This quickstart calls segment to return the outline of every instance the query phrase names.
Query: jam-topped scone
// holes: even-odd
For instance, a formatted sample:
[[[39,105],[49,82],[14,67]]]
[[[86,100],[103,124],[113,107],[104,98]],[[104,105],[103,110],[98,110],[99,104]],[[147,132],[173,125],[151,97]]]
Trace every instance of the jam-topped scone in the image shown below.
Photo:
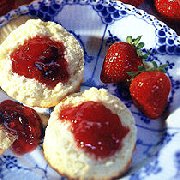
[[[84,64],[84,56],[83,51],[76,39],[61,26],[52,22],[44,22],[39,19],[31,19],[26,22],[10,33],[10,34],[0,46],[0,74],[1,72],[0,84],[1,88],[11,97],[30,106],[45,107],[50,107],[54,106],[68,94],[78,91],[83,78]]]
[[[67,97],[56,106],[53,113],[51,114],[46,131],[43,145],[44,155],[49,164],[59,173],[68,177],[71,179],[112,179],[120,176],[125,173],[130,165],[133,151],[135,147],[136,137],[136,129],[134,120],[131,113],[121,101],[116,97],[110,94],[104,89],[97,90],[95,87],[90,89]]]

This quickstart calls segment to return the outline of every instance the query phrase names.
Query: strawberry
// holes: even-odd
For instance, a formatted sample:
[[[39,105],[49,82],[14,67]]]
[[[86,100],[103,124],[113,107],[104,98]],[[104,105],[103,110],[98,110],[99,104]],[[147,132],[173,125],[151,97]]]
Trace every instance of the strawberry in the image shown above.
[[[138,71],[138,66],[142,66],[144,64],[143,63],[142,59],[146,57],[142,53],[141,48],[145,46],[143,42],[139,42],[141,38],[141,36],[140,35],[137,39],[133,39],[131,38],[133,37],[129,36],[127,38],[127,42],[116,42],[110,46],[108,50],[107,51],[103,64],[100,78],[103,83],[119,83],[130,80],[130,76],[126,73],[132,71]]]
[[[148,117],[152,119],[154,119],[159,118],[162,114],[167,104],[168,100],[168,96],[171,88],[171,84],[169,79],[165,74],[164,72],[158,70],[161,70],[161,68],[158,69],[153,70],[155,71],[150,71],[142,72],[135,77],[132,81],[130,87],[130,93],[132,97],[132,99],[135,105]]]
[[[180,20],[180,1],[178,0],[155,0],[155,5],[157,12],[163,16],[164,17],[168,19],[176,20]]]
[[[137,7],[145,1],[143,0],[120,0],[121,2],[132,5]]]

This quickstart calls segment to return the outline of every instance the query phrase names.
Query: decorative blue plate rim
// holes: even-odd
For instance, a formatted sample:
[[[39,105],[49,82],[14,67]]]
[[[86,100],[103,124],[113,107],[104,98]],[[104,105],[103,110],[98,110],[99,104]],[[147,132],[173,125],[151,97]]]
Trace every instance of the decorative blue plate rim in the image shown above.
[[[163,55],[173,55],[180,56],[180,38],[175,31],[170,28],[164,23],[158,20],[154,16],[150,15],[142,10],[136,8],[130,5],[127,5],[120,2],[105,0],[68,0],[64,1],[56,0],[39,0],[41,1],[36,1],[27,6],[22,6],[15,10],[11,11],[4,16],[0,17],[0,27],[7,23],[10,20],[20,15],[29,14],[33,16],[41,18],[45,20],[55,21],[54,17],[62,10],[64,6],[70,6],[77,5],[85,6],[90,5],[98,14],[101,18],[103,24],[110,25],[124,17],[131,15],[135,16],[137,18],[142,19],[147,23],[155,27],[156,31],[155,31],[157,40],[156,41],[156,53]],[[156,149],[160,146],[169,146],[165,152],[161,149],[157,151],[153,154],[148,162],[141,164],[137,167],[131,171],[131,168],[128,175],[123,178],[131,179],[139,179],[152,178],[156,176],[160,177],[164,173],[163,169],[166,165],[164,163],[164,158],[169,152],[171,153],[171,158],[175,159],[174,160],[173,175],[171,173],[169,177],[180,178],[180,149],[177,144],[177,137],[180,137],[180,126],[176,120],[169,118],[171,119],[167,121],[167,126],[159,131],[163,132],[163,137],[156,145]],[[169,99],[170,106],[173,102],[175,96],[180,88],[180,82],[178,79],[174,79],[170,72],[175,66],[172,62],[167,61],[168,67],[168,74],[171,80],[172,85],[172,89],[171,94]],[[104,85],[99,86],[95,83],[90,86],[95,86],[99,88],[104,87],[109,89],[113,88],[115,95],[117,88],[112,85],[111,87]],[[4,163],[7,162],[8,156],[9,155],[5,155],[0,161]],[[141,127],[139,124],[139,128],[143,128],[147,130],[156,131],[158,129],[152,129],[147,127]],[[147,146],[147,147],[151,145],[145,144],[140,140],[136,144]],[[3,166],[0,162],[0,176],[3,170]],[[113,38],[117,38],[110,33],[109,32],[109,36]],[[44,14],[38,10],[44,10]],[[152,57],[157,60],[159,59],[155,56]],[[173,150],[170,151],[169,144]],[[143,120],[149,122],[146,118]],[[126,105],[128,106],[129,101]],[[163,151],[164,154],[160,153]],[[86,87],[86,82],[84,84]],[[172,112],[172,117],[174,114]],[[161,61],[158,62],[161,64]],[[46,9],[48,6],[48,10]],[[112,41],[116,41],[116,39]]]

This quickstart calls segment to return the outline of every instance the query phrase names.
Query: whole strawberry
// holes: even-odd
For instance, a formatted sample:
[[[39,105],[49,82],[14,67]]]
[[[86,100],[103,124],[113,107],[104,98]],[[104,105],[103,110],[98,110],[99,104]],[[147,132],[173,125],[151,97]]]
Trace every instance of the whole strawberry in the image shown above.
[[[143,0],[121,0],[121,2],[129,4],[137,7],[145,1]]]
[[[178,0],[155,0],[155,6],[158,13],[159,11],[159,15],[160,14],[164,17],[168,19],[175,20],[180,20],[180,1]]]
[[[171,84],[169,79],[165,74],[164,72],[158,71],[154,70],[156,71],[152,71],[142,72],[135,77],[132,81],[130,87],[130,93],[132,97],[132,99],[135,105],[147,116],[152,119],[155,119],[160,117],[164,111],[167,105],[168,100],[168,96],[171,88]]]
[[[136,39],[131,39],[133,38],[129,36],[128,38],[127,36],[127,42],[117,42],[111,45],[107,51],[103,64],[100,78],[103,83],[119,83],[127,81],[131,78],[127,73],[127,72],[134,71],[138,71],[138,66],[143,66],[143,63],[141,55],[142,55],[141,49],[144,45],[144,43],[140,42],[139,42],[141,37],[140,36]]]

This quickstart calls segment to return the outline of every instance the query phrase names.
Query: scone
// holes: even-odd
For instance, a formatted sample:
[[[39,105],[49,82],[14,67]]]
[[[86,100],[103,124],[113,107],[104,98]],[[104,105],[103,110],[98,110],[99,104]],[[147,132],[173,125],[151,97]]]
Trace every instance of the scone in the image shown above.
[[[131,113],[121,101],[116,97],[110,94],[104,89],[97,90],[95,87],[90,89],[67,97],[56,106],[53,113],[51,114],[46,131],[43,145],[44,155],[49,164],[58,172],[62,175],[66,176],[71,179],[112,179],[120,176],[125,173],[130,165],[133,151],[135,147],[136,137],[136,129],[134,120]]]
[[[84,53],[77,40],[60,25],[52,22],[44,22],[39,19],[31,19],[26,22],[13,31],[9,35],[0,46],[0,86],[7,94],[20,102],[22,102],[30,106],[45,107],[50,107],[54,106],[67,95],[68,95],[79,90],[80,85],[83,79],[84,65]]]

